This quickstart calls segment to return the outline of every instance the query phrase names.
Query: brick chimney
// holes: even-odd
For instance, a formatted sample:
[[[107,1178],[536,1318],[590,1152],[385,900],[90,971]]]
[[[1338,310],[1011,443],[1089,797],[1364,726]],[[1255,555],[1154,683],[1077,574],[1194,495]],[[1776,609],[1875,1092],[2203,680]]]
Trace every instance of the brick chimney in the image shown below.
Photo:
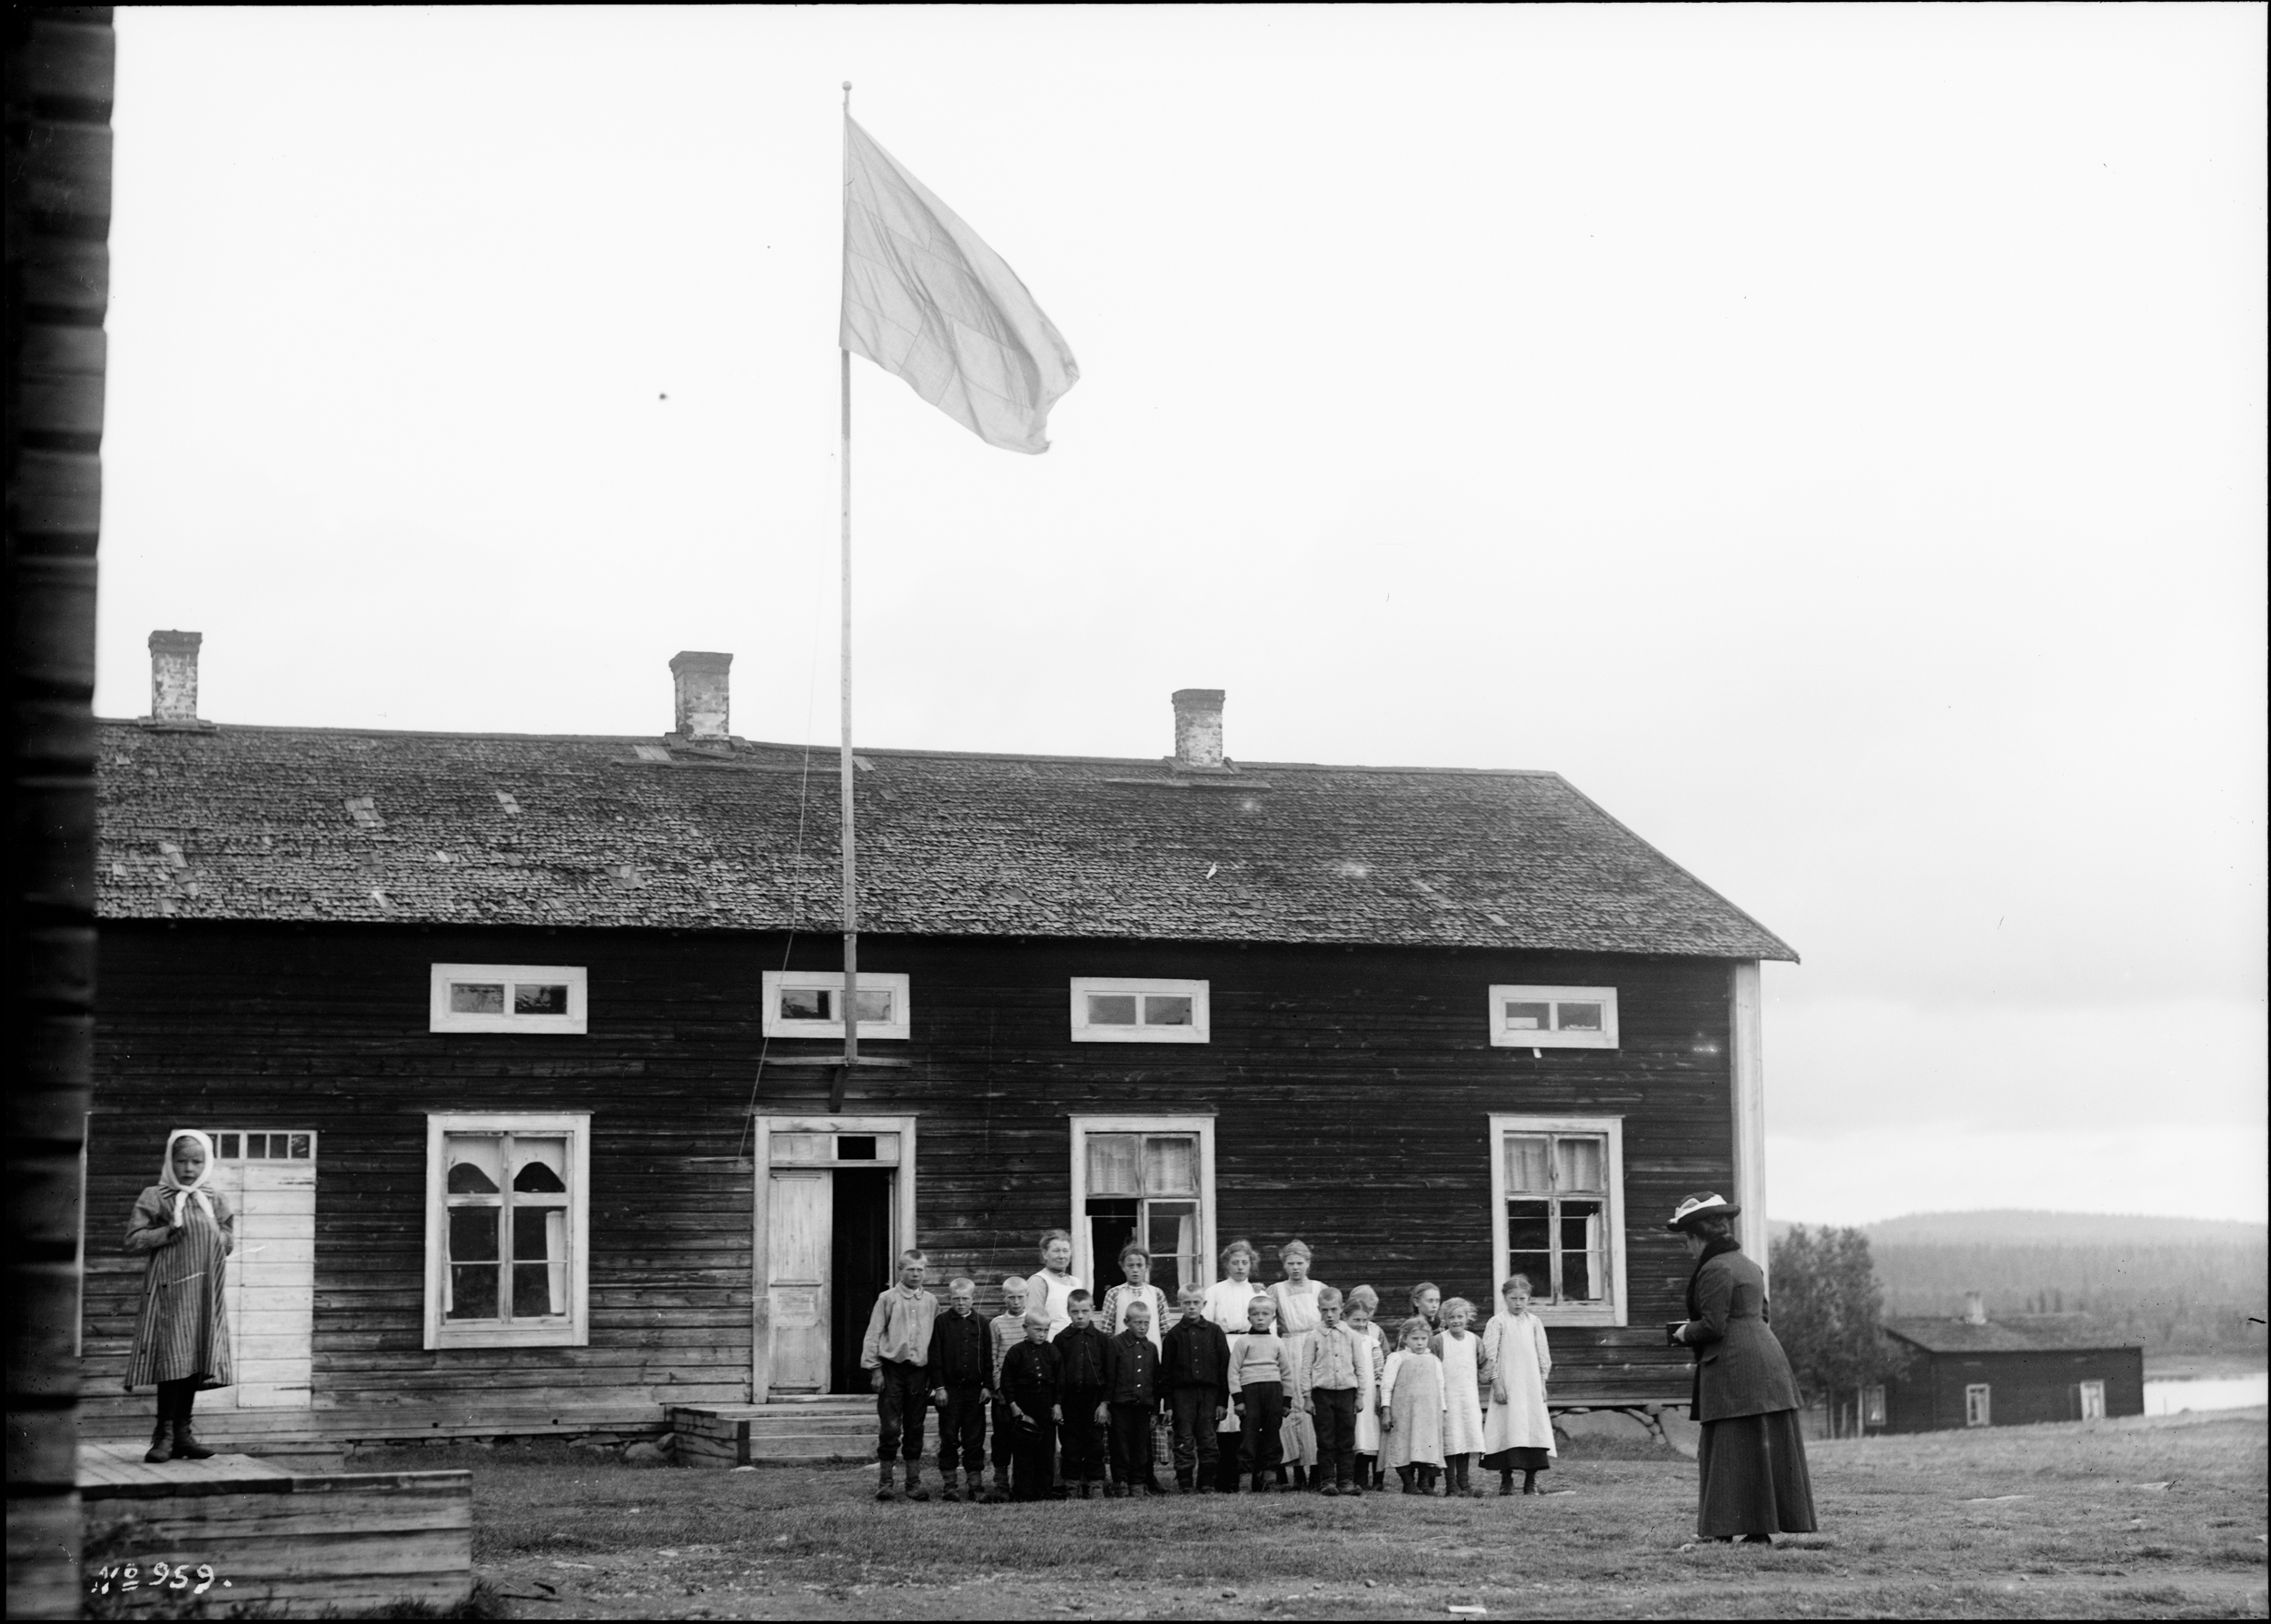
[[[729,740],[729,716],[730,652],[681,651],[669,661],[675,687],[675,732],[688,743],[722,745]]]
[[[1225,757],[1223,715],[1225,689],[1185,688],[1172,694],[1175,722],[1175,770],[1213,772],[1228,771]]]
[[[1988,1322],[1988,1316],[1984,1306],[1983,1294],[1978,1290],[1966,1292],[1963,1322],[1968,1324],[1983,1325]]]
[[[154,723],[195,726],[198,722],[198,666],[202,632],[156,629],[149,635],[148,645],[152,659],[152,700],[150,718]]]

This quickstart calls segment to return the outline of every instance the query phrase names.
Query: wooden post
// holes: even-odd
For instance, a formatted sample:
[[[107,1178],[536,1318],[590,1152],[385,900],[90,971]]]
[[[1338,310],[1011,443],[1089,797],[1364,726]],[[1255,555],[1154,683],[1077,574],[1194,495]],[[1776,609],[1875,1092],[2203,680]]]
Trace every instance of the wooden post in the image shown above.
[[[8,1494],[6,1609],[9,1619],[76,1619],[82,1610],[76,1456],[84,1140],[90,1092],[94,968],[95,738],[92,709],[111,185],[114,37],[109,7],[11,8],[6,18],[5,329],[11,377],[6,397],[5,595],[13,611],[6,660],[5,861],[6,1021],[13,1083],[5,1092],[10,1223],[5,1270]]]
[[[841,995],[844,1038],[844,1071],[833,1094],[831,1109],[839,1109],[852,1070],[858,1064],[858,923],[854,781],[852,658],[852,589],[850,443],[851,418],[850,353],[839,346],[840,446],[840,694],[839,804],[842,894],[844,982]],[[851,84],[844,82],[844,205],[848,225],[848,97]]]
[[[1738,1234],[1742,1246],[1763,1272],[1769,1270],[1770,1253],[1766,1194],[1764,1134],[1765,1098],[1762,1055],[1762,1019],[1760,963],[1754,960],[1736,962],[1731,975],[1730,1065],[1733,1128],[1734,1197],[1742,1209]]]

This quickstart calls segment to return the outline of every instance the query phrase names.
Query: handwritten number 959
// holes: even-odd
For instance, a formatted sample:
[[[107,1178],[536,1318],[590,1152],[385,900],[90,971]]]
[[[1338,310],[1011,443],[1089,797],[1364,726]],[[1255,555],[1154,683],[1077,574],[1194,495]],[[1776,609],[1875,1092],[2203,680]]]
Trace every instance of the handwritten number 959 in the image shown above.
[[[202,1595],[211,1588],[216,1577],[211,1565],[170,1564],[162,1560],[151,1563],[146,1578],[135,1563],[106,1565],[96,1572],[94,1594],[110,1594],[114,1589],[124,1593],[144,1589]]]

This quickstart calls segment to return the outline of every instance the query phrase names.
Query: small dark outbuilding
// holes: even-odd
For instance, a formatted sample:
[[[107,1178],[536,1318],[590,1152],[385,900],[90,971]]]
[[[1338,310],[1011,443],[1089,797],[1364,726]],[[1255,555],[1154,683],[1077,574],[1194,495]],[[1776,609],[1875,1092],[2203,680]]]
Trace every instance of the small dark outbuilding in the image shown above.
[[[1907,1371],[1886,1385],[1883,1430],[1897,1432],[2084,1420],[2145,1412],[2141,1345],[2111,1342],[2080,1315],[2028,1315],[1990,1323],[1975,1301],[1961,1319],[1905,1318],[1886,1320],[1883,1329],[1909,1357]]]

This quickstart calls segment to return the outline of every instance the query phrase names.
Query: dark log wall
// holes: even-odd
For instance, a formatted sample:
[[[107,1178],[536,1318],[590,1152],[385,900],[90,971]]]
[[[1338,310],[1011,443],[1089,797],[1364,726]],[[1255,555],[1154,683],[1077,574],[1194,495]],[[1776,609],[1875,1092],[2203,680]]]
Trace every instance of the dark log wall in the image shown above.
[[[1990,1423],[1997,1427],[2080,1419],[2074,1388],[2082,1381],[2105,1381],[2107,1416],[2142,1415],[2145,1408],[2142,1350],[2127,1348],[1915,1354],[1906,1379],[1887,1384],[1887,1431],[1901,1432],[1966,1427],[1966,1388],[1978,1382],[1990,1386]]]
[[[319,1131],[314,1384],[319,1406],[412,1402],[480,1386],[498,1402],[690,1402],[746,1397],[751,1332],[749,1111],[824,1111],[828,1074],[767,1065],[759,1084],[761,972],[838,966],[831,937],[152,923],[106,927],[89,1199],[88,1385],[116,1391],[139,1275],[116,1252],[116,1233],[171,1125],[208,1123]],[[1028,1271],[1039,1232],[1069,1222],[1070,1114],[1215,1114],[1217,1232],[1274,1245],[1296,1233],[1315,1248],[1318,1278],[1375,1285],[1390,1319],[1421,1277],[1487,1304],[1491,1260],[1489,1113],[1621,1114],[1624,1119],[1630,1329],[1555,1328],[1556,1394],[1683,1395],[1684,1366],[1658,1327],[1680,1313],[1688,1261],[1660,1223],[1685,1191],[1731,1183],[1728,967],[1723,962],[1442,951],[866,938],[863,968],[911,975],[912,1042],[868,1045],[910,1066],[858,1075],[843,1110],[919,1114],[918,1223],[937,1276]],[[588,1349],[427,1352],[421,1347],[424,1114],[431,1110],[591,1110],[591,1346]],[[583,1036],[430,1035],[427,966],[435,962],[580,964],[590,968],[590,1032]],[[1202,977],[1212,988],[1212,1042],[1205,1045],[1074,1045],[1067,1037],[1067,979],[1075,975]],[[1620,988],[1619,1051],[1493,1050],[1486,1042],[1486,987],[1496,982],[1615,985]],[[832,1045],[775,1041],[772,1058],[831,1052]]]

